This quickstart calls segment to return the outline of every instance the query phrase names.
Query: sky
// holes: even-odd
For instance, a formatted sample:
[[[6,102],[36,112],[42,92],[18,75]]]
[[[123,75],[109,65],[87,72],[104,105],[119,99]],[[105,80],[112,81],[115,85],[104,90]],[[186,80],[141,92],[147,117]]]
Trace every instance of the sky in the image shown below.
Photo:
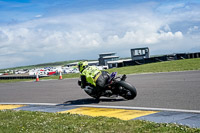
[[[196,52],[200,52],[200,0],[0,0],[0,69],[13,67],[30,65],[60,61],[75,60],[80,59],[97,60],[100,53],[115,52],[120,57],[131,57],[130,48],[149,47],[150,51],[150,55],[157,55],[178,53],[187,52],[185,53]]]

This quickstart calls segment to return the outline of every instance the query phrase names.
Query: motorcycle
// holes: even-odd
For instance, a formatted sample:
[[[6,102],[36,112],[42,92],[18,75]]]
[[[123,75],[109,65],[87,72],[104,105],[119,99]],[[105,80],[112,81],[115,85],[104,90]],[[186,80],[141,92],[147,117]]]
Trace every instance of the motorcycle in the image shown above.
[[[107,82],[105,86],[104,91],[101,92],[99,96],[99,94],[93,95],[95,94],[91,95],[91,92],[93,88],[91,86],[87,86],[84,88],[83,88],[86,93],[92,97],[97,98],[95,99],[99,99],[102,96],[107,97],[120,96],[128,100],[134,99],[137,95],[137,93],[136,88],[132,85],[125,81],[127,77],[125,74],[121,77],[116,77],[117,73],[118,72],[114,72],[110,74]],[[78,84],[81,85],[81,81],[79,79]]]

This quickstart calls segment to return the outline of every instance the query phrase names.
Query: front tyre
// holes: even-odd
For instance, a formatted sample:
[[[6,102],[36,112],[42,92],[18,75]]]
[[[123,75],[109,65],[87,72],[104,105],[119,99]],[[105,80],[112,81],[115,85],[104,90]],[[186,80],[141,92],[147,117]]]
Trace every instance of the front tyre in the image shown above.
[[[128,100],[134,99],[137,95],[137,93],[136,88],[132,85],[124,81],[119,81],[118,80],[117,85],[119,89],[119,95],[123,97]]]

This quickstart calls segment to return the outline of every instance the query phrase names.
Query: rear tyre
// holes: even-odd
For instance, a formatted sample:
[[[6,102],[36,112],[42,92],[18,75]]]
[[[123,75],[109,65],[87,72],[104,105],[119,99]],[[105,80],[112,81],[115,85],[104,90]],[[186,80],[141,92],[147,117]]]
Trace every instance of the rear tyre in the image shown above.
[[[137,95],[137,93],[136,88],[132,85],[124,81],[119,81],[118,83],[117,81],[117,85],[119,88],[119,95],[123,97],[128,100],[134,99]]]

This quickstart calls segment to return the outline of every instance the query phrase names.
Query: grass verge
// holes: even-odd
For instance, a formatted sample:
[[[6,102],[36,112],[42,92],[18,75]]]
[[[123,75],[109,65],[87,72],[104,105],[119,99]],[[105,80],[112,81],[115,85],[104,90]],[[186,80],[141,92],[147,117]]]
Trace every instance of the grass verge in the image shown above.
[[[141,132],[139,133],[146,132],[160,133],[177,132],[200,132],[200,129],[194,128],[190,128],[186,126],[182,126],[173,124],[163,124],[157,123],[138,120],[136,120],[124,121],[116,118],[98,117],[83,116],[79,115],[65,114],[54,113],[36,112],[24,111],[2,110],[4,111],[0,111],[0,132],[33,132],[31,133],[38,132],[36,133],[45,132],[57,133],[60,132],[66,132],[68,133],[73,132],[79,133],[77,132],[97,133],[95,132],[102,133],[106,133],[104,132],[113,133],[111,132],[118,133],[126,133]]]
[[[118,72],[120,74],[126,74],[143,73],[150,73],[163,72],[180,71],[196,70],[200,70],[200,58],[194,58],[196,59],[192,59],[178,60],[170,61],[154,63],[147,64],[134,66],[130,66],[118,68],[109,69],[108,71],[111,72]]]

